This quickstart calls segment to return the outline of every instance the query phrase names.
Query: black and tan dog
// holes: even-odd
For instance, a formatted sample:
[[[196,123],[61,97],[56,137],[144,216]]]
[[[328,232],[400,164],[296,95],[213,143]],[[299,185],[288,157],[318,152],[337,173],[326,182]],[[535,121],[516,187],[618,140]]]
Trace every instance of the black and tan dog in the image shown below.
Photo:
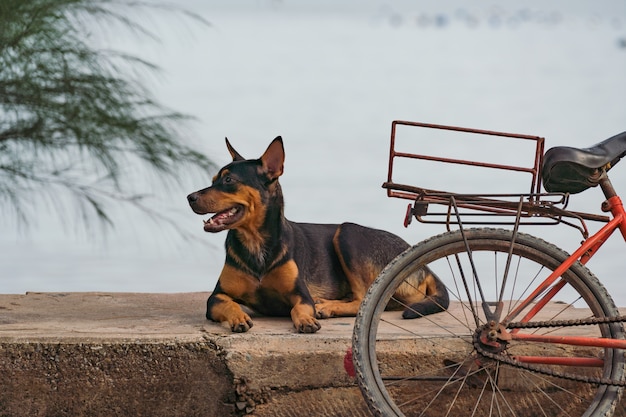
[[[233,162],[222,168],[214,178],[211,186],[188,195],[188,201],[193,211],[198,214],[217,213],[204,222],[204,231],[217,232],[228,229],[226,241],[226,260],[215,289],[208,299],[206,317],[217,322],[227,322],[234,332],[246,332],[252,325],[251,317],[245,313],[240,304],[245,305],[264,315],[277,316],[290,316],[298,332],[312,333],[320,329],[318,318],[355,315],[368,287],[387,263],[410,246],[404,240],[390,233],[349,223],[339,225],[298,223],[287,220],[284,216],[283,196],[278,179],[283,173],[284,151],[282,139],[278,136],[259,159],[246,160],[225,140]],[[441,311],[448,307],[448,293],[443,285],[431,271],[420,271],[412,286],[407,285],[396,295],[407,307],[403,317],[412,318]]]

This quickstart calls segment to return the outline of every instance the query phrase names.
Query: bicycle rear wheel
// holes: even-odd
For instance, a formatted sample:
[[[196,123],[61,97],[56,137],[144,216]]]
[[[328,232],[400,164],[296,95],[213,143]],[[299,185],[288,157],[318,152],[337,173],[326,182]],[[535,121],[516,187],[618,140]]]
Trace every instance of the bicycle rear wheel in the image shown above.
[[[371,410],[378,416],[611,416],[623,390],[617,386],[584,382],[594,377],[622,381],[624,377],[624,351],[618,349],[484,338],[488,324],[487,314],[493,314],[498,300],[502,301],[502,317],[517,309],[523,299],[569,256],[554,245],[529,235],[518,232],[512,245],[512,231],[481,228],[446,233],[429,239],[405,251],[387,266],[369,289],[357,315],[353,337],[353,355],[359,386]],[[557,295],[529,321],[542,321],[542,326],[531,329],[520,329],[519,333],[562,335],[588,335],[624,339],[622,323],[589,324],[568,328],[556,321],[617,316],[618,310],[606,290],[586,267],[577,262],[551,288]],[[415,320],[402,320],[400,312],[384,311],[390,302],[397,304],[394,294],[412,273],[426,265],[446,284],[451,302],[447,311]],[[531,370],[520,367],[517,361],[532,358],[541,365],[532,363],[524,366],[540,368]],[[553,364],[544,363],[547,357],[565,358],[573,363],[566,366],[559,360]],[[530,308],[525,308],[510,321],[520,321]],[[489,303],[486,313],[481,302],[483,297]],[[569,375],[576,379],[565,379],[562,375]]]

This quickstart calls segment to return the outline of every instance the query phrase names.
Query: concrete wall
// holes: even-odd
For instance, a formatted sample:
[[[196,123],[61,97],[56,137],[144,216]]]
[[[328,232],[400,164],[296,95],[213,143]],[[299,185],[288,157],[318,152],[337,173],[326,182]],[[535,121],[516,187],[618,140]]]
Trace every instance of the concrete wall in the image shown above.
[[[247,334],[233,334],[228,330],[203,318],[207,293],[178,294],[29,293],[25,295],[0,295],[0,417],[115,416],[147,416],[151,417],[252,415],[257,416],[368,416],[359,391],[344,368],[345,355],[350,345],[352,318],[324,321],[324,331],[314,335],[296,334],[289,319],[255,318],[255,326]]]

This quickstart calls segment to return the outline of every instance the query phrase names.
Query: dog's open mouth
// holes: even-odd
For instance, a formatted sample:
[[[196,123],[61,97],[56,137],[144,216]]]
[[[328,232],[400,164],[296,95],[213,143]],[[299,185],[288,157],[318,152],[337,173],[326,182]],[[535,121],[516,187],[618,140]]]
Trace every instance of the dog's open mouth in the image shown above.
[[[236,205],[226,210],[219,212],[214,215],[208,220],[203,220],[204,224],[204,230],[207,232],[218,232],[223,230],[229,228],[229,226],[238,221],[243,216],[244,210],[242,205]]]

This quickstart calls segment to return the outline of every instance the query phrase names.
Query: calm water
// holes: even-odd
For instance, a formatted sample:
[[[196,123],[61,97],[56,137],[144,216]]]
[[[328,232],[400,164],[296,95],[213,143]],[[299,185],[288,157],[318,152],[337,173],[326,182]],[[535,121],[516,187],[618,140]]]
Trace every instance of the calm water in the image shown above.
[[[379,185],[385,180],[390,126],[394,118],[545,136],[548,145],[588,146],[626,129],[626,2],[537,2],[520,8],[516,2],[475,2],[471,10],[459,7],[467,2],[339,2],[239,2],[236,9],[227,2],[197,2],[187,1],[188,7],[212,22],[209,28],[200,27],[181,16],[150,15],[146,21],[163,39],[158,45],[132,37],[110,36],[105,40],[157,63],[165,70],[149,81],[157,98],[170,107],[194,115],[199,120],[191,126],[188,139],[220,164],[229,162],[223,139],[226,135],[242,155],[258,158],[275,135],[283,135],[287,155],[283,185],[290,220],[335,223],[348,220],[396,232],[412,243],[444,230],[440,227],[415,224],[404,230],[402,223],[406,202],[388,199]],[[156,222],[131,209],[119,209],[116,228],[105,234],[96,226],[87,229],[56,221],[45,203],[36,209],[36,222],[24,233],[9,215],[0,223],[0,293],[21,293],[27,291],[118,291],[171,292],[212,290],[223,261],[223,234],[204,234],[201,219],[189,210],[184,197],[190,192],[207,186],[214,171],[202,176],[189,176],[181,186],[165,188],[144,178],[137,178],[137,190],[152,194],[150,206],[173,219],[173,225]],[[590,265],[621,305],[626,305],[626,290],[622,284],[621,243],[617,237],[607,244],[605,256]],[[509,183],[435,169],[416,170],[414,183],[435,182],[443,189],[474,186],[478,192],[493,192],[493,187],[509,188]],[[505,145],[489,147],[474,144],[461,150],[467,159],[487,157],[497,160],[516,153]],[[536,232],[572,251],[581,236],[562,226]],[[574,207],[595,212],[598,204],[580,201],[600,198],[597,189],[573,198]],[[616,188],[626,193],[626,166],[613,170]],[[415,142],[414,153],[427,148],[437,150],[436,141]],[[183,240],[179,231],[194,238]]]

